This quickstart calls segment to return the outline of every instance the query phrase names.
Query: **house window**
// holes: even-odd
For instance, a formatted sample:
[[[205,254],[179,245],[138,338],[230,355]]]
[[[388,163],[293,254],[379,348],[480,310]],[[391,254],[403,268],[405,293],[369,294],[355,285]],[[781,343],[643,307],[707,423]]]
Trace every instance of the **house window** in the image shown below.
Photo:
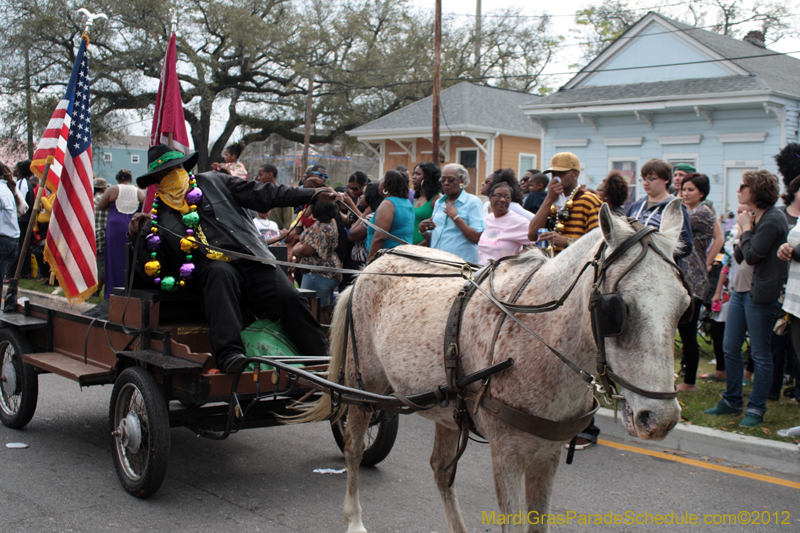
[[[465,167],[469,175],[470,181],[470,189],[474,190],[476,195],[477,195],[480,188],[477,178],[478,170],[478,149],[464,149],[458,148],[456,153],[458,163]]]
[[[686,157],[680,157],[676,158],[668,158],[667,160],[673,167],[677,164],[683,163],[687,163],[691,165],[696,168],[697,167],[696,158]]]
[[[537,169],[536,165],[537,163],[537,155],[533,154],[519,153],[519,163],[517,176],[520,177],[528,170]]]
[[[131,163],[134,164],[138,164],[139,162],[139,155],[137,154],[133,154],[135,155],[131,155]]]
[[[628,184],[629,195],[624,207],[626,209],[637,200],[637,186],[639,167],[639,158],[632,158],[630,159],[618,159],[609,161],[610,170],[615,170],[619,171]]]
[[[103,161],[106,162],[112,162],[112,154],[110,153],[106,152],[104,153],[103,154]]]

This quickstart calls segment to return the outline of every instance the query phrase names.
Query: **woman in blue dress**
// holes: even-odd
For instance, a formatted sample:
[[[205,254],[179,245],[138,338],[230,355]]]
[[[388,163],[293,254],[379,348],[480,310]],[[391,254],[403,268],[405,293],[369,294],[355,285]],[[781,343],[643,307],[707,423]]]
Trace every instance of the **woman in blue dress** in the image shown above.
[[[372,221],[373,224],[409,244],[413,241],[415,216],[413,206],[408,199],[408,182],[405,175],[395,170],[389,170],[385,174],[381,183],[381,193],[385,198],[378,208]],[[367,248],[369,250],[368,261],[382,248],[392,248],[405,243],[394,239],[381,232],[368,227]]]

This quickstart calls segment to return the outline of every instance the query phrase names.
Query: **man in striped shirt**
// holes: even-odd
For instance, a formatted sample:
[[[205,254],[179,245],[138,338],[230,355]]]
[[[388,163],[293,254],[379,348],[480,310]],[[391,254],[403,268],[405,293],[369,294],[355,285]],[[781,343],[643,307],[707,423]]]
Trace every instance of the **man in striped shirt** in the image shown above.
[[[542,172],[551,173],[553,177],[549,185],[547,195],[529,226],[528,235],[529,240],[537,240],[538,229],[545,227],[551,212],[551,206],[556,206],[558,211],[566,209],[569,213],[569,219],[560,222],[565,226],[560,232],[552,231],[544,233],[538,240],[549,240],[557,254],[579,238],[598,226],[598,213],[602,203],[597,195],[585,190],[585,186],[578,187],[578,179],[580,172],[580,161],[575,154],[568,152],[561,152],[552,157],[550,167]],[[596,445],[600,431],[593,418],[589,425],[576,437],[575,450],[583,450]],[[569,199],[573,200],[571,207],[567,207]]]
[[[598,213],[602,202],[597,195],[585,190],[584,186],[578,186],[578,179],[580,172],[580,161],[575,154],[568,152],[561,152],[552,157],[550,167],[542,172],[552,174],[553,178],[549,185],[547,195],[529,226],[528,235],[529,240],[548,240],[557,254],[585,234],[598,226]],[[561,222],[564,228],[560,231],[550,231],[538,236],[538,229],[546,227],[547,219],[551,214],[551,206],[556,206],[558,211],[567,210],[570,218]],[[572,202],[570,208],[568,201]]]

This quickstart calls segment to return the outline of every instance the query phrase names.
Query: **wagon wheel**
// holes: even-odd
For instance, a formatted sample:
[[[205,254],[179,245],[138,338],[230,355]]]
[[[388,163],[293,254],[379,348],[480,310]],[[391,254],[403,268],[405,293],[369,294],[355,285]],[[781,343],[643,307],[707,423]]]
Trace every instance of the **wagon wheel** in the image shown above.
[[[116,472],[125,490],[136,497],[145,498],[156,492],[165,478],[170,450],[170,438],[167,405],[157,383],[151,373],[139,367],[131,367],[122,372],[117,379],[111,396],[109,417],[112,451]]]
[[[372,416],[365,437],[365,447],[360,466],[374,466],[386,458],[390,452],[396,439],[399,425],[399,418],[397,413],[387,413],[376,409]],[[347,423],[347,415],[345,414],[330,425],[337,445],[342,452],[344,451],[344,433]]]
[[[0,419],[5,426],[16,429],[22,428],[29,423],[33,416],[37,405],[38,395],[38,374],[35,368],[22,362],[22,354],[32,352],[26,337],[13,327],[0,328]]]

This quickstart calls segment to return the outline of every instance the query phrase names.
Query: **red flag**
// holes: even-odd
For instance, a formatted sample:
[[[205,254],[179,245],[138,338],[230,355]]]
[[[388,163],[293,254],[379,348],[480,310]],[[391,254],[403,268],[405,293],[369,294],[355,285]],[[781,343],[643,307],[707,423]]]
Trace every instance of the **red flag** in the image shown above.
[[[176,34],[173,33],[169,42],[167,52],[162,67],[159,87],[156,98],[154,119],[152,124],[150,146],[161,144],[168,144],[175,150],[188,155],[190,152],[188,135],[186,130],[179,83],[176,68],[177,55],[176,46]],[[153,185],[148,188],[143,212],[149,212],[157,186]],[[173,135],[170,143],[169,134]]]
[[[47,236],[44,257],[54,271],[62,289],[72,304],[82,302],[97,289],[96,247],[94,225],[94,203],[93,199],[90,101],[88,63],[86,52],[89,37],[83,36],[66,92],[57,107],[36,150],[31,168],[40,178],[46,159],[50,155],[56,160],[49,168],[47,187],[56,191]]]

